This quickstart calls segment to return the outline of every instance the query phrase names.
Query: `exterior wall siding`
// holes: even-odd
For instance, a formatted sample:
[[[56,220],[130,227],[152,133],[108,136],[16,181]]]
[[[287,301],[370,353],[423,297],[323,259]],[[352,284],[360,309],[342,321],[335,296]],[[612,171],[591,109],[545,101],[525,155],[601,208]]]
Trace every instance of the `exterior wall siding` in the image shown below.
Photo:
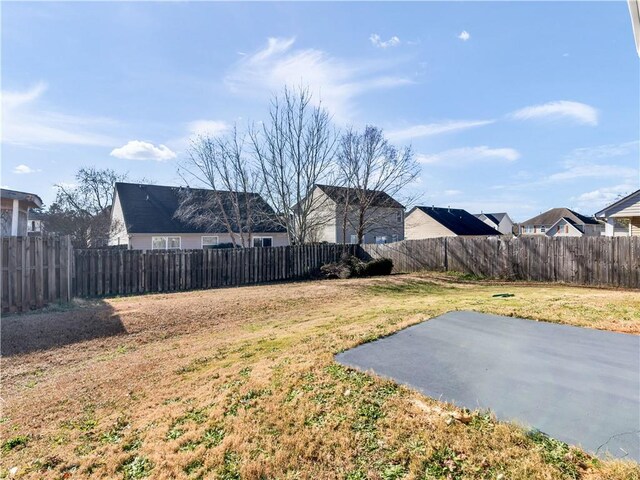
[[[156,234],[131,234],[128,243],[130,249],[137,250],[152,250],[152,238],[157,236],[180,237],[181,241],[181,249],[202,249],[202,236],[218,236],[218,244],[232,243],[231,236],[227,233],[208,233],[204,234],[200,233],[177,234],[167,233],[158,233]],[[255,233],[254,237],[272,237],[272,246],[285,246],[289,245],[288,237],[286,233],[280,232],[275,233]]]
[[[446,237],[452,237],[456,236],[454,233],[436,221],[431,217],[420,210],[416,209],[409,215],[405,218],[405,235],[407,240],[415,240],[431,238]]]
[[[386,243],[392,242],[395,236],[396,241],[402,241],[405,237],[404,224],[404,213],[403,209],[393,208],[376,208],[370,210],[366,215],[365,223],[369,223],[369,225],[365,230],[363,238],[363,243],[367,244],[372,243],[376,243],[376,237],[387,237]],[[344,208],[337,207],[336,216],[336,243],[342,243],[345,238],[347,243],[351,243],[351,235],[357,235],[358,215],[357,209],[350,209],[346,226],[346,236],[343,220],[343,216]],[[398,212],[400,212],[399,217],[398,221]]]

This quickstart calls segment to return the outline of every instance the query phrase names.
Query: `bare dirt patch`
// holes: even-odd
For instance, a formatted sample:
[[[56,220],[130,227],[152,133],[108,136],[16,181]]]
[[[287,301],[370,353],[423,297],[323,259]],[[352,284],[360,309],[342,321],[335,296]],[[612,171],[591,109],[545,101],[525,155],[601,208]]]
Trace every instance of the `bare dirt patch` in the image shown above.
[[[387,382],[334,365],[333,353],[452,309],[468,309],[640,334],[640,299],[637,293],[552,286],[457,285],[441,280],[435,283],[419,276],[394,276],[390,278],[296,283],[112,299],[88,307],[2,319],[2,375],[4,406],[1,421],[3,474],[16,467],[16,477],[33,478],[372,478],[505,478],[639,478],[637,464],[617,461],[595,461],[577,450],[531,437],[515,426],[499,423],[483,413],[465,413]],[[506,290],[514,297],[493,297]]]

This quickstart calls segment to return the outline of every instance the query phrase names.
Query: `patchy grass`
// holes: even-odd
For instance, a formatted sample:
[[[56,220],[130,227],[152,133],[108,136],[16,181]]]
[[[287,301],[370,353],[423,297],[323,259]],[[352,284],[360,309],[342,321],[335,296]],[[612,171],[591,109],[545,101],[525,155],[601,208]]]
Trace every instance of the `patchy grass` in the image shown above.
[[[450,310],[463,309],[640,334],[640,294],[632,292],[547,285],[496,284],[429,274],[371,279],[325,281],[113,299],[80,308],[39,314],[43,324],[95,325],[100,335],[85,334],[83,340],[3,358],[3,395],[6,400],[1,419],[2,449],[1,478],[17,467],[15,478],[247,478],[384,480],[415,479],[640,479],[637,463],[610,460],[596,461],[577,449],[535,432],[530,434],[513,425],[497,422],[490,412],[466,412],[387,381],[334,364],[333,354]]]

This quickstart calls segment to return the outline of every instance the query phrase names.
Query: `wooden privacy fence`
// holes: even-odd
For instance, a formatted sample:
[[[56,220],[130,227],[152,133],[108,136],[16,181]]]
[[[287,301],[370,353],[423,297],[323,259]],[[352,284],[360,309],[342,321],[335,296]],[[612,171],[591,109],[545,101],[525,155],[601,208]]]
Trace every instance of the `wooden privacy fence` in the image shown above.
[[[73,254],[70,237],[38,236],[36,237],[3,237],[0,255],[1,275],[1,311],[6,312],[27,311],[34,308],[41,308],[49,303],[69,301],[73,295],[72,284],[72,264]]]
[[[640,237],[572,237],[554,238],[543,236],[523,236],[519,237],[456,237],[410,240],[384,245],[363,245],[362,250],[365,257],[377,258],[384,257],[391,258],[394,263],[394,272],[413,272],[421,270],[454,271],[486,277],[520,280],[560,282],[589,285],[607,285],[631,288],[640,288]]]
[[[75,296],[88,298],[103,296],[137,294],[151,292],[162,292],[231,286],[304,278],[324,264],[338,260],[346,248],[349,253],[355,254],[358,247],[352,245],[318,244],[299,246],[229,249],[150,251],[102,249],[76,250],[75,255]]]

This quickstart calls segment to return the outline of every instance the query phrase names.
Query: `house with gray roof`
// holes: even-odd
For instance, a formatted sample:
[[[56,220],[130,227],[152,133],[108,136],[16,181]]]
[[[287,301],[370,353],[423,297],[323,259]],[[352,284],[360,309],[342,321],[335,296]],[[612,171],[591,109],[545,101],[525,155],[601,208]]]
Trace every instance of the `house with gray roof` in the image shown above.
[[[404,239],[404,206],[385,192],[373,190],[358,190],[346,187],[316,184],[310,194],[311,203],[316,206],[312,209],[313,223],[316,227],[312,237],[313,241],[335,243],[357,243],[357,228],[360,222],[359,213],[364,210],[364,232],[362,243],[376,243],[381,244],[399,241]],[[366,208],[361,208],[360,202],[362,198],[366,198]]]
[[[11,189],[0,189],[1,204],[0,227],[2,237],[15,236],[27,236],[28,218],[30,208],[31,209],[41,208],[43,203],[40,197],[36,194],[12,190]]]
[[[506,212],[494,213],[485,213],[483,212],[479,214],[475,214],[476,217],[491,227],[497,230],[503,234],[513,234],[514,224],[512,220]]]
[[[259,247],[284,246],[289,244],[286,229],[274,220],[275,215],[272,209],[259,194],[217,191],[184,187],[150,185],[149,184],[115,183],[114,203],[111,211],[112,235],[109,245],[126,245],[131,249],[143,250],[188,249],[214,248],[222,244],[232,244],[232,235],[235,235],[236,244],[240,245],[239,238],[241,231],[249,237],[250,245]],[[232,207],[232,202],[239,198],[240,205],[252,205],[250,214],[243,210],[239,212],[240,219]],[[198,214],[198,210],[206,210],[206,214],[190,217],[183,215],[185,206],[193,213]],[[251,215],[251,230],[247,231],[249,215]]]
[[[494,236],[501,235],[500,232],[472,214],[463,209],[459,209],[439,207],[416,206],[407,214],[405,222],[405,231],[406,239],[419,239],[445,237],[460,236]]]
[[[519,224],[521,235],[544,235],[553,237],[560,236],[569,236],[573,237],[590,236],[599,236],[604,230],[603,223],[594,218],[583,215],[567,208],[553,208]]]

